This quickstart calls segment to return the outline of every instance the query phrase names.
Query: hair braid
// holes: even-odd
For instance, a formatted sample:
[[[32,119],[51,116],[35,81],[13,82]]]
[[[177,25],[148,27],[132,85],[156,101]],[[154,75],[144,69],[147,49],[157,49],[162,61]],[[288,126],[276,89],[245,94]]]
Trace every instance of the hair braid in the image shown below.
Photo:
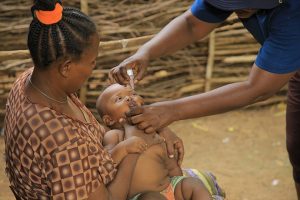
[[[62,14],[61,20],[56,23],[48,25],[44,24],[34,17],[31,23],[28,35],[28,40],[27,44],[32,58],[35,65],[35,67],[43,68],[47,68],[50,64],[59,58],[65,56],[71,56],[72,58],[79,59],[84,49],[89,46],[89,37],[96,33],[96,27],[89,17],[83,13],[79,10],[74,8],[64,8]],[[35,10],[45,10],[50,11],[54,9],[56,3],[61,1],[49,0],[35,0],[35,4],[32,8],[33,15]]]

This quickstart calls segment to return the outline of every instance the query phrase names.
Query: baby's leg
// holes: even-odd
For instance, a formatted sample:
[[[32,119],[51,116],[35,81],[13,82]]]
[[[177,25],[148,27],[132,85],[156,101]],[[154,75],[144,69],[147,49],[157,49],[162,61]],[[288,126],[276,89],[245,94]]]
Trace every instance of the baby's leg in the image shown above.
[[[148,192],[146,193],[145,193],[139,196],[138,200],[167,200],[165,197],[158,192]]]
[[[207,190],[203,185],[200,180],[192,177],[189,177],[185,178],[176,185],[175,190],[175,199],[178,200],[211,200],[211,196]]]

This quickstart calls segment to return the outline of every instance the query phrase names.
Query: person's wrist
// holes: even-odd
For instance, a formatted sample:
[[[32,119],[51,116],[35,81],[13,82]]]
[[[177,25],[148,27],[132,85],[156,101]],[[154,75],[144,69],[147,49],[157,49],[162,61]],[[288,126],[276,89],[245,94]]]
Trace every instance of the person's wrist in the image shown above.
[[[143,57],[146,62],[150,62],[151,59],[153,59],[153,56],[151,52],[151,49],[146,46],[142,46],[139,50],[138,48],[137,54],[143,55]]]
[[[174,123],[172,122],[180,120],[180,113],[174,104],[173,101],[168,101],[166,104],[166,109],[165,113],[168,113],[169,117],[168,116],[169,120],[169,124]]]

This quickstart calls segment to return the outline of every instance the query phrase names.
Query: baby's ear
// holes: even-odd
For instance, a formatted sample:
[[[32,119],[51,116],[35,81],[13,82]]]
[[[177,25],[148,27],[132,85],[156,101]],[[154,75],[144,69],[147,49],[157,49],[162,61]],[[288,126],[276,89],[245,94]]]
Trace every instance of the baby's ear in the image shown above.
[[[145,103],[143,98],[141,98],[141,103],[142,101],[141,105],[144,105]]]
[[[115,122],[109,115],[108,115],[104,115],[102,118],[103,121],[106,126],[111,126],[116,123]]]

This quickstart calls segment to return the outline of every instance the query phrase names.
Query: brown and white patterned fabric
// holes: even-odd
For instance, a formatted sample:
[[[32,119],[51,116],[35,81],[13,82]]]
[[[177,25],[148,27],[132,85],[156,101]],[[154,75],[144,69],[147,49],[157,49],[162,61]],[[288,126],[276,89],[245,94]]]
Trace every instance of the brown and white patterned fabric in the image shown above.
[[[104,130],[90,112],[78,99],[74,94],[70,96],[73,102],[82,109],[89,115],[91,123],[85,123],[58,112],[50,108],[38,104],[32,103],[24,93],[24,87],[28,78],[32,72],[32,69],[22,74],[15,83],[9,95],[6,108],[5,129],[5,148],[6,170],[11,186],[10,186],[17,199],[87,199],[89,195],[101,184],[108,184],[114,177],[116,173],[116,167],[110,156],[104,149],[102,145]]]

